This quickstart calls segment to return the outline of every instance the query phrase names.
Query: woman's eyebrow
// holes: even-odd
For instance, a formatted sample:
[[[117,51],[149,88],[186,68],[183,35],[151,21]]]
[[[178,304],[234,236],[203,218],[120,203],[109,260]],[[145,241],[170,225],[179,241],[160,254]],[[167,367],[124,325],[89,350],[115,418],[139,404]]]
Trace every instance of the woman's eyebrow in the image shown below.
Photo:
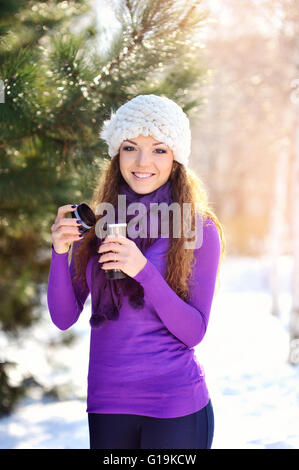
[[[123,142],[129,142],[135,145],[139,145],[137,143],[128,139],[127,139]],[[153,146],[161,144],[165,144],[162,142],[157,142],[159,143],[154,143]]]

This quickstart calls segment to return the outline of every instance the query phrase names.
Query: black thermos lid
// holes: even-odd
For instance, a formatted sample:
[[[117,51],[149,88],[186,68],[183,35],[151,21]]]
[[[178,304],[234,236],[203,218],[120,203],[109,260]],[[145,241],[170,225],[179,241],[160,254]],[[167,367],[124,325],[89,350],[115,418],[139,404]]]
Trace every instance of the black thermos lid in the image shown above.
[[[72,217],[75,218],[79,219],[82,221],[81,225],[83,230],[86,231],[91,229],[96,223],[96,218],[94,213],[90,207],[86,204],[82,203],[77,206],[76,210],[71,213]]]

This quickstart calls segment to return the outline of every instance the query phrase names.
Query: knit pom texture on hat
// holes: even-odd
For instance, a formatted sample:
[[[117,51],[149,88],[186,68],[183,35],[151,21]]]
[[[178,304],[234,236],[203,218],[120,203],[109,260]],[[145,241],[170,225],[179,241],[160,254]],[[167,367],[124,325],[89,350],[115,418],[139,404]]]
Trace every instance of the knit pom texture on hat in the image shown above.
[[[191,150],[191,133],[189,119],[180,106],[172,100],[166,97],[150,94],[148,95],[139,95],[119,107],[117,111],[111,110],[111,114],[110,119],[104,121],[101,129],[99,135],[108,145],[108,154],[112,158],[118,153],[120,146],[124,140],[138,137],[140,135],[149,136],[168,145],[173,152],[175,160],[187,167]]]

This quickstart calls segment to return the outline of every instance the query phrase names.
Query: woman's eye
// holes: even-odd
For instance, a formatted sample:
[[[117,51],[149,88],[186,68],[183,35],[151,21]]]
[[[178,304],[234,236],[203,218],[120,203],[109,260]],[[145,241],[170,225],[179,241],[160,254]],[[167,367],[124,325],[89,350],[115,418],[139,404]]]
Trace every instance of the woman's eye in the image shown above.
[[[124,146],[123,149],[125,151],[132,151],[129,149],[133,149],[134,150],[135,148],[131,146]],[[167,153],[167,151],[163,149],[155,149],[155,151],[161,151],[159,152],[157,153]]]

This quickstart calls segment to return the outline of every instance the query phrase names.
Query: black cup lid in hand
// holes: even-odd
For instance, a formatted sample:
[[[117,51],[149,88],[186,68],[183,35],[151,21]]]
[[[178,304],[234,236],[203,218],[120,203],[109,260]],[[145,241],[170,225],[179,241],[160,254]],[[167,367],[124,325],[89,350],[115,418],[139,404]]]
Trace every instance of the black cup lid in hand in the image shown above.
[[[71,213],[72,217],[75,218],[80,219],[82,227],[86,230],[90,230],[96,223],[96,218],[94,213],[90,207],[86,204],[82,203],[77,206],[76,210]]]

